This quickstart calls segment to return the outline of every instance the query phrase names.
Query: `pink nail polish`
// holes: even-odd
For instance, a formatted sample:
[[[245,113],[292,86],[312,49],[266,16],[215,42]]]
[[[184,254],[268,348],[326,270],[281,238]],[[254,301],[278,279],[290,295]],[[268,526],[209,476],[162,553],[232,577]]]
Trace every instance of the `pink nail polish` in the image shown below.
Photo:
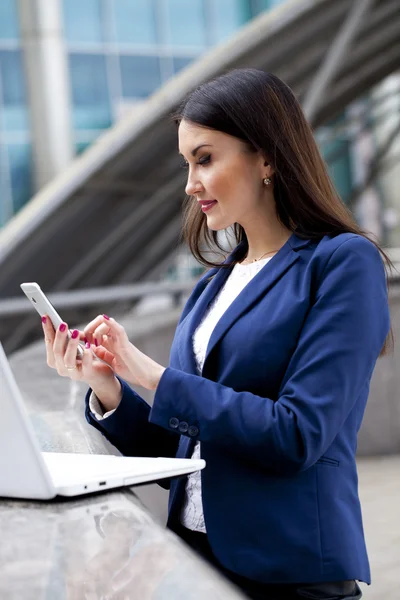
[[[84,337],[84,343],[87,344],[88,342],[88,341],[87,337]]]
[[[97,348],[98,344],[98,343],[96,338],[94,338],[94,343]]]
[[[105,314],[103,314],[103,316],[106,320],[110,320],[110,317]]]
[[[79,331],[78,330],[74,330],[71,337],[73,338],[71,339],[76,339],[78,337],[79,333]]]
[[[66,325],[65,323],[61,323],[59,327],[59,329],[62,333],[63,332],[66,330]]]
[[[90,349],[90,345],[87,341],[85,344],[85,348]]]
[[[46,317],[44,316],[42,316],[42,323],[44,323],[44,325],[47,321]]]

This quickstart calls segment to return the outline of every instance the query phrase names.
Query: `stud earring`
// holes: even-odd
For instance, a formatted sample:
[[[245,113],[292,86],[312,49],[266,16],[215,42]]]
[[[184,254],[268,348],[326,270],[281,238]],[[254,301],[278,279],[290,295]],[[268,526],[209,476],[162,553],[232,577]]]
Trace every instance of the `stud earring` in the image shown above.
[[[268,186],[271,185],[272,182],[270,178],[268,177],[264,178],[263,181],[264,185]]]

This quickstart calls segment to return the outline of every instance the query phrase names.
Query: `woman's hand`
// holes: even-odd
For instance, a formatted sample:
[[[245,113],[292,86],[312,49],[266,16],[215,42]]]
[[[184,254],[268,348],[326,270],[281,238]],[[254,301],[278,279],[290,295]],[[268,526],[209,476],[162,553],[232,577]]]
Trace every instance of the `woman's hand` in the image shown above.
[[[132,385],[138,385],[150,390],[155,390],[163,373],[165,368],[137,349],[129,340],[124,328],[113,319],[105,315],[99,315],[90,323],[85,327],[84,335],[90,343],[95,344],[92,347],[97,357],[103,360],[111,366],[115,373]]]
[[[78,345],[80,341],[85,341],[84,333],[78,330],[74,330],[70,339],[68,340],[68,327],[65,322],[55,331],[49,317],[45,316],[41,319],[44,333],[48,366],[57,370],[59,375],[78,381],[83,381],[90,386],[107,411],[117,407],[121,398],[121,385],[110,366],[95,359],[90,344],[86,341],[83,356],[78,358]]]

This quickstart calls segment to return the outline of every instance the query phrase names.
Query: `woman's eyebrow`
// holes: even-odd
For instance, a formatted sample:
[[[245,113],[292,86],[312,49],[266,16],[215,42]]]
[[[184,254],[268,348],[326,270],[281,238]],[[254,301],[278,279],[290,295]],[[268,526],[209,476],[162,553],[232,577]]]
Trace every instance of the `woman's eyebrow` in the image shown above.
[[[210,144],[202,144],[194,148],[191,152],[192,156],[195,157],[198,150],[203,147],[208,146],[213,146]],[[180,152],[178,153],[182,156],[184,155]]]

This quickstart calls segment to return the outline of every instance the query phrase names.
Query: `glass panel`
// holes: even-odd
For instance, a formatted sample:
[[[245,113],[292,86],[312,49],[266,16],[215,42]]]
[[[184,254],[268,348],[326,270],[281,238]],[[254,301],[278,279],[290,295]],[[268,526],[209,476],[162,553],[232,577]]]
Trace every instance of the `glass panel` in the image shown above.
[[[12,215],[12,209],[10,197],[9,181],[8,158],[7,147],[1,143],[1,137],[0,140],[0,228],[10,219]]]
[[[75,151],[77,155],[81,154],[85,150],[92,145],[95,141],[103,132],[103,130],[92,130],[88,131],[81,132],[83,131],[76,132],[75,137]]]
[[[101,43],[103,39],[101,21],[101,12],[99,0],[63,0],[63,7],[65,38],[69,42]]]
[[[267,10],[269,10],[279,5],[283,4],[288,1],[286,0],[254,0],[254,11],[253,11],[255,15]]]
[[[173,67],[174,73],[176,73],[187,66],[189,64],[195,59],[192,57],[173,57]]]
[[[169,33],[169,37],[171,45],[198,46],[205,46],[206,42],[206,37],[205,18],[203,0],[191,0],[189,3],[188,0],[166,0],[167,6]]]
[[[101,129],[109,127],[112,121],[109,95],[107,81],[105,59],[104,55],[78,54],[73,53],[69,57],[73,106],[73,119],[74,127],[80,129]]]
[[[28,202],[32,194],[31,167],[31,147],[27,144],[13,144],[8,146],[10,173],[14,212],[16,213],[22,206]]]
[[[154,3],[150,0],[117,0],[113,0],[116,40],[117,42],[127,44],[138,44],[151,45],[156,43],[156,29]]]
[[[17,11],[16,4],[16,0],[0,0],[0,39],[16,39],[19,37],[18,26]]]
[[[274,8],[274,7],[285,3],[288,0],[269,0],[269,6],[270,8]]]
[[[215,30],[216,36],[215,43],[219,43],[229,37],[252,17],[250,4],[250,0],[214,0],[215,21]]]
[[[338,157],[328,163],[329,171],[338,192],[344,202],[348,202],[352,186],[352,175],[349,150],[349,141],[341,139],[336,141],[330,146],[329,151]]]
[[[132,98],[144,98],[148,96],[160,86],[161,80],[159,58],[152,56],[125,56],[121,55],[120,59],[122,86],[123,97]]]
[[[29,126],[28,123],[27,106],[26,105],[21,52],[13,50],[0,50],[0,87],[2,95],[3,106],[0,105],[0,130],[6,131],[27,130]]]
[[[83,153],[92,143],[92,142],[87,141],[85,142],[79,142],[75,144],[75,147],[76,155],[79,155]]]
[[[347,139],[339,138],[338,139],[328,142],[322,144],[321,152],[328,165],[329,173],[339,194],[344,202],[348,201],[352,186],[352,175],[350,157],[350,144]]]

